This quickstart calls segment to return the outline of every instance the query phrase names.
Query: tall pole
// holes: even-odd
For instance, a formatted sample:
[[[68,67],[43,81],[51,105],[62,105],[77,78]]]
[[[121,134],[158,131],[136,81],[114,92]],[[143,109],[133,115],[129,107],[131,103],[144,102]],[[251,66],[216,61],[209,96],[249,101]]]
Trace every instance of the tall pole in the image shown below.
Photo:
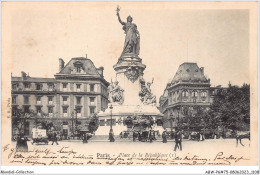
[[[171,131],[173,131],[173,114],[171,113],[170,117],[170,121]]]
[[[74,112],[72,112],[72,132],[74,138]]]
[[[76,109],[75,122],[75,129],[77,135],[77,109]]]
[[[110,107],[109,107],[111,110],[111,119],[110,122],[111,120],[110,125],[110,130],[112,130],[112,110],[113,108],[112,103]]]

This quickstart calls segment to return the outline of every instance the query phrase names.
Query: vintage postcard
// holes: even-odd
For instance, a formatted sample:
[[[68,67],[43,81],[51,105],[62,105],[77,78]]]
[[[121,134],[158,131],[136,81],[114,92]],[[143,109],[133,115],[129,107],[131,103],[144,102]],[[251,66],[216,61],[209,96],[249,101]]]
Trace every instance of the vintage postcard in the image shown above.
[[[170,165],[174,166],[191,165],[258,165],[258,74],[257,43],[258,33],[257,26],[258,2],[253,2],[2,2],[2,85],[1,94],[2,98],[1,137],[1,165],[40,165],[44,166],[85,165]]]

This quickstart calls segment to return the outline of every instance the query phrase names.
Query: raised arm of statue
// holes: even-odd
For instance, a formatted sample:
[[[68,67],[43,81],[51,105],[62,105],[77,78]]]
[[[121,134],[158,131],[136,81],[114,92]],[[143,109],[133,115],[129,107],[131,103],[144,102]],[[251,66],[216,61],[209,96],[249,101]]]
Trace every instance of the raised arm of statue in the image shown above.
[[[117,13],[118,19],[121,24],[124,25],[127,23],[123,22],[122,22],[118,11]]]

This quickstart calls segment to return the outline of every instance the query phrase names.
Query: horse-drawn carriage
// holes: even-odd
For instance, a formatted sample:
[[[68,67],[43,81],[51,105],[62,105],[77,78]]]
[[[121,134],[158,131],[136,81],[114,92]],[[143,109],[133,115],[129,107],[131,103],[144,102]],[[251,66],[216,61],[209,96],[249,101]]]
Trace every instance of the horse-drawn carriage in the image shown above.
[[[124,139],[129,138],[131,137],[131,133],[128,131],[122,131],[121,133],[120,131],[119,137],[120,139]]]

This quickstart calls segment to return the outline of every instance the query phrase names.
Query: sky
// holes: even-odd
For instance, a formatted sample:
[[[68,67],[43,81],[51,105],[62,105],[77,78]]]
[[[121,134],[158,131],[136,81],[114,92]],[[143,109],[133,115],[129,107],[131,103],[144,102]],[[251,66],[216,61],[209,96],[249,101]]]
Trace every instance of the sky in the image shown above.
[[[125,36],[122,26],[117,20],[116,11],[117,4],[121,7],[120,15],[122,20],[126,21],[127,16],[131,14],[140,34],[140,56],[147,67],[143,74],[147,82],[154,78],[152,89],[157,98],[162,95],[168,81],[173,78],[180,64],[184,62],[196,62],[199,67],[204,67],[205,75],[210,78],[212,86],[222,85],[227,86],[229,82],[234,85],[241,85],[249,82],[249,11],[245,9],[238,9],[234,6],[221,10],[212,5],[206,6],[192,6],[187,3],[159,3],[153,2],[147,3],[139,2],[37,2],[11,2],[2,4],[2,24],[3,40],[2,51],[6,53],[4,59],[10,60],[8,70],[5,74],[20,76],[22,71],[29,72],[31,77],[46,77],[53,78],[58,71],[59,66],[58,59],[62,57],[66,64],[72,57],[87,57],[92,60],[96,67],[104,66],[104,77],[108,81],[116,76],[113,68],[121,54],[123,48]]]

